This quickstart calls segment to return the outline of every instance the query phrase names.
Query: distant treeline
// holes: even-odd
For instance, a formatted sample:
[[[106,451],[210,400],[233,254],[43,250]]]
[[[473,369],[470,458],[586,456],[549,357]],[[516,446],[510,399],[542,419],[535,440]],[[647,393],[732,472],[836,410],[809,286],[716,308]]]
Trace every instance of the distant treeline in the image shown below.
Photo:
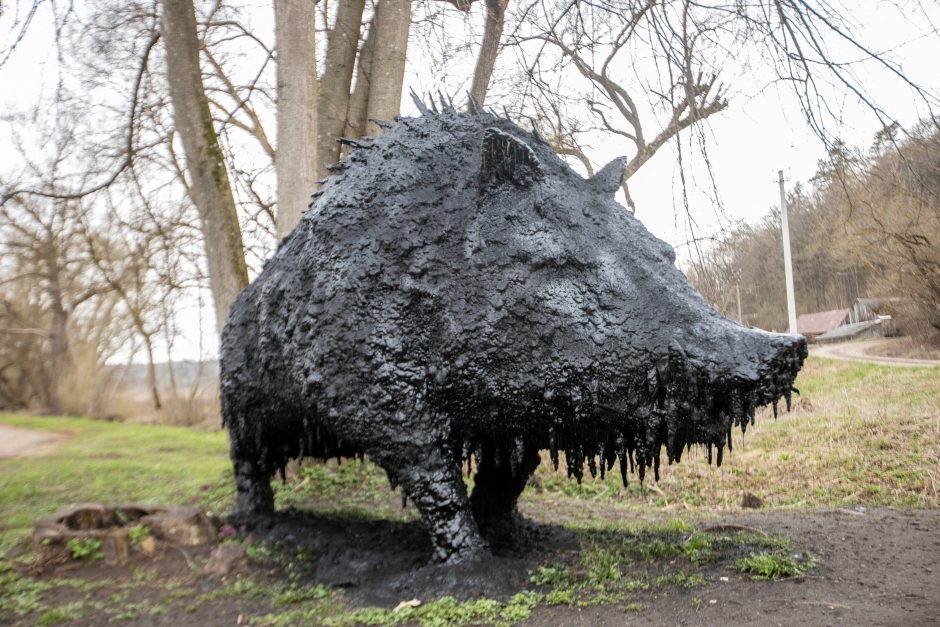
[[[808,188],[796,185],[787,197],[798,314],[850,307],[856,297],[900,297],[892,312],[905,333],[936,341],[940,336],[940,119],[934,118],[905,134],[895,124],[878,133],[868,151],[853,149],[838,141],[830,147],[828,158],[822,161]],[[712,304],[727,317],[738,319],[738,291],[743,324],[774,330],[787,329],[785,284],[779,208],[774,208],[761,221],[735,227],[694,259],[687,271],[693,283]]]

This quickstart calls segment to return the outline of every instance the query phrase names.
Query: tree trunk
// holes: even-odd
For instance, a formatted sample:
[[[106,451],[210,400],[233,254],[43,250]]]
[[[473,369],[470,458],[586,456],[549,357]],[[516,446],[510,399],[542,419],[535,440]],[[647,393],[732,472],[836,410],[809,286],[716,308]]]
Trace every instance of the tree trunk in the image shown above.
[[[159,388],[153,349],[153,344],[151,335],[147,334],[142,334],[144,340],[147,357],[147,379],[153,405],[153,409],[159,413],[162,409],[162,404],[159,392]],[[172,362],[168,362],[168,367],[171,363]]]
[[[45,399],[46,410],[52,414],[61,414],[63,410],[60,388],[69,369],[70,355],[68,333],[68,321],[69,315],[65,308],[62,296],[62,287],[60,279],[58,260],[55,254],[54,245],[50,244],[47,260],[48,268],[48,294],[50,302],[51,316],[51,324],[49,332],[49,336],[51,351],[51,375]]]
[[[370,27],[365,41],[359,54],[355,86],[348,105],[344,137],[357,138],[364,136],[366,130],[367,112],[370,87],[370,79],[372,71],[372,62],[376,39],[374,18]]]
[[[380,54],[373,55],[369,86],[369,94],[366,119],[391,120],[399,114],[406,61],[406,57],[411,18],[411,0],[379,0],[374,21],[375,39],[374,50]],[[382,131],[377,125],[366,123],[366,134],[378,134]]]
[[[350,100],[350,93],[358,46],[365,0],[340,0],[333,29],[329,32],[327,46],[324,72],[320,80],[324,88],[319,94],[318,112],[317,169],[317,179],[324,178],[329,174],[324,165],[338,162],[340,158],[340,144],[335,140],[344,134]]]
[[[309,204],[317,177],[317,77],[315,31],[316,21],[316,3],[312,0],[275,0],[275,25],[277,64],[277,142],[275,161],[277,180],[277,200],[276,233],[279,240],[286,236],[297,224]]]
[[[218,139],[213,125],[199,64],[199,43],[197,35],[195,14],[192,0],[162,0],[161,28],[166,50],[167,79],[174,112],[175,126],[183,145],[190,182],[189,187],[191,198],[199,214],[205,246],[210,286],[213,295],[218,332],[222,330],[229,309],[237,294],[249,283],[239,223],[233,196]]]
[[[483,39],[475,67],[470,95],[478,106],[483,106],[499,50],[500,41],[503,30],[506,10],[509,0],[486,0],[486,16]]]

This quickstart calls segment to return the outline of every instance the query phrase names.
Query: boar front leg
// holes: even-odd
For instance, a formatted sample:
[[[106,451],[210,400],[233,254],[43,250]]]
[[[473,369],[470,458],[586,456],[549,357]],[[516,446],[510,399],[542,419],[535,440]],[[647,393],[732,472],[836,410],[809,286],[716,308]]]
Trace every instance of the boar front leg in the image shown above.
[[[402,487],[419,511],[431,535],[435,561],[454,563],[470,558],[482,551],[485,546],[471,514],[465,486],[460,473],[459,464],[447,463],[441,451],[434,451],[419,463],[404,470],[401,474]]]
[[[518,518],[517,501],[532,473],[541,461],[536,448],[524,448],[520,445],[514,450],[507,447],[499,447],[491,443],[485,443],[477,461],[478,467],[474,479],[475,486],[471,495],[470,500],[473,516],[485,540],[493,547],[505,547],[513,544]]]
[[[274,508],[273,492],[270,481],[271,477],[270,473],[264,472],[256,462],[238,458],[233,455],[233,460],[236,488],[236,498],[235,515],[244,515],[267,514],[273,512]]]
[[[419,435],[409,442],[388,442],[380,453],[372,456],[378,464],[388,471],[390,478],[401,485],[403,492],[419,511],[430,534],[434,551],[434,561],[456,563],[473,557],[485,550],[485,546],[471,514],[465,485],[461,477],[459,462],[451,458],[450,449],[444,438],[427,438],[430,428],[423,424],[421,428],[410,432]]]

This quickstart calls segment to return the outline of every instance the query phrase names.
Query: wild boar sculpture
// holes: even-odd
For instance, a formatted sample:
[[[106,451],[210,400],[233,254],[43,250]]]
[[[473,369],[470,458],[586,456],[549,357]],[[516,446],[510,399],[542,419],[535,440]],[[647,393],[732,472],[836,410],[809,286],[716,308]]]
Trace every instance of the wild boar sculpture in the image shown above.
[[[272,476],[291,459],[369,456],[417,507],[430,533],[436,560],[456,562],[513,538],[518,497],[546,449],[556,469],[562,450],[568,475],[581,479],[584,467],[602,476],[618,462],[624,483],[629,469],[642,479],[650,467],[658,477],[662,449],[669,463],[678,462],[685,449],[700,443],[719,463],[734,426],[745,429],[758,406],[790,398],[793,381],[806,355],[805,338],[748,329],[723,317],[707,304],[675,266],[674,249],[654,236],[614,199],[627,160],[618,158],[587,180],[577,174],[538,137],[489,112],[460,113],[451,106],[430,110],[417,100],[423,115],[387,125],[381,137],[350,141],[351,153],[326,182],[297,226],[231,308],[221,341],[222,414],[229,432],[237,486],[236,513],[255,514],[273,511]],[[474,487],[469,497],[460,473],[475,462]]]

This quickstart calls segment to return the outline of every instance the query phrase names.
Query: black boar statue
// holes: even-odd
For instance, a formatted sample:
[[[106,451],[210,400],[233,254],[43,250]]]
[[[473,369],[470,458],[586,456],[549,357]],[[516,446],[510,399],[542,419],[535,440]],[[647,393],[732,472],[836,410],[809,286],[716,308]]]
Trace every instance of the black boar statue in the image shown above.
[[[221,411],[229,432],[237,486],[236,514],[258,514],[273,511],[272,476],[291,459],[369,456],[417,507],[430,533],[436,560],[456,562],[512,539],[518,497],[546,449],[557,468],[560,450],[570,477],[609,472],[617,462],[624,482],[628,472],[659,474],[661,451],[672,464],[692,445],[702,445],[720,464],[733,427],[752,423],[756,407],[790,397],[793,381],[807,353],[804,338],[748,329],[722,317],[706,303],[675,266],[675,253],[614,200],[627,161],[618,158],[587,180],[577,174],[538,137],[489,112],[459,113],[451,105],[432,111],[418,101],[422,116],[388,124],[383,136],[351,142],[351,153],[329,178],[302,219],[231,309],[221,343]],[[470,496],[461,475],[464,463],[476,474]]]

